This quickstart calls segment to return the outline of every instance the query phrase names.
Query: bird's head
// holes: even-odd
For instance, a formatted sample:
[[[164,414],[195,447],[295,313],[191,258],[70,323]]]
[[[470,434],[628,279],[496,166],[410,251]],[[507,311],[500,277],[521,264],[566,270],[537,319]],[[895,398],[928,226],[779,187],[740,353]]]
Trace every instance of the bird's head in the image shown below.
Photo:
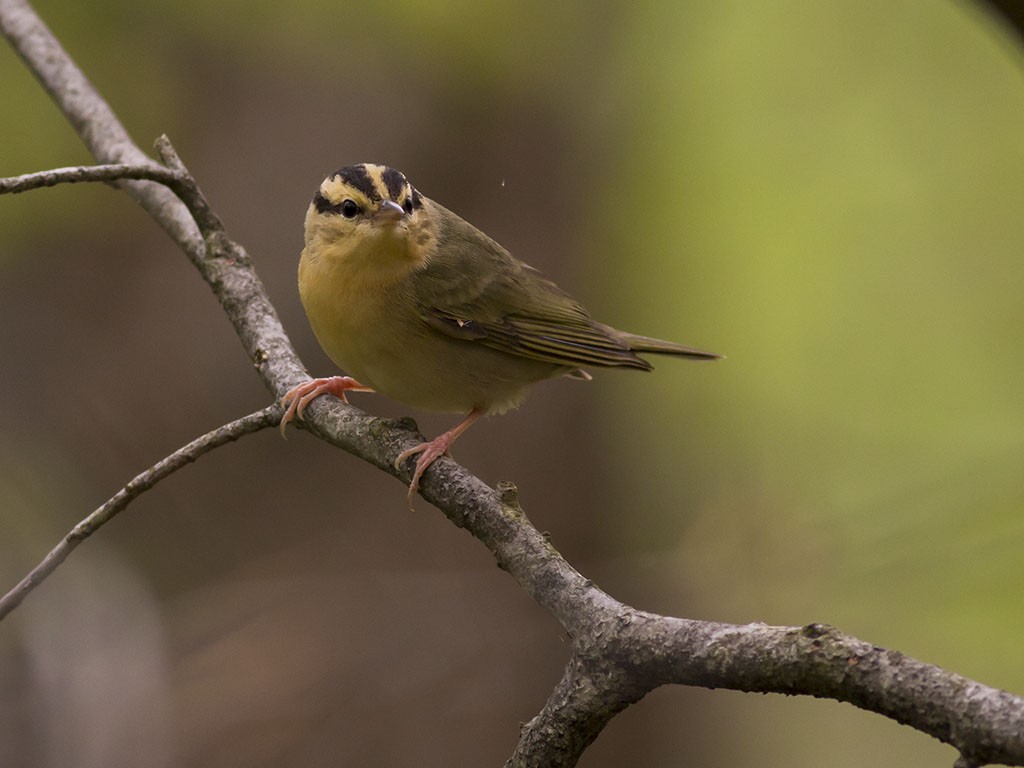
[[[324,179],[313,199],[307,213],[305,227],[306,252],[313,257],[346,264],[349,268],[381,270],[382,278],[395,271],[407,271],[425,264],[434,239],[432,222],[424,204],[425,198],[412,186],[401,172],[386,166],[374,164],[360,164],[342,168]]]

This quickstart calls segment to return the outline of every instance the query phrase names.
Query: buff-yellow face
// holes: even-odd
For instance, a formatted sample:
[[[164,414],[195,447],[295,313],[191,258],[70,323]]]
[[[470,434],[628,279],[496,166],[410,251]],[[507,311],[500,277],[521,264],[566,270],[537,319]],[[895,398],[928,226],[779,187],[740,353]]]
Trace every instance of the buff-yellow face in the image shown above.
[[[398,234],[397,229],[405,230],[419,219],[418,213],[422,207],[423,198],[410,184],[401,172],[381,165],[363,164],[341,169],[324,180],[313,199],[307,218],[307,238],[312,233],[330,241],[350,237],[370,237],[377,233]]]

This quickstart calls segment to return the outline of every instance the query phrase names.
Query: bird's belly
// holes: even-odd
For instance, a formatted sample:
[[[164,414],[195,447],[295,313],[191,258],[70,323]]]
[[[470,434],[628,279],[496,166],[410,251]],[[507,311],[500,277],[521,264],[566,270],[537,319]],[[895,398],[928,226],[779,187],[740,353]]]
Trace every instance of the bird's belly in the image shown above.
[[[565,372],[563,367],[491,349],[478,341],[452,338],[430,327],[413,313],[395,312],[396,302],[383,300],[378,302],[356,302],[342,309],[334,305],[328,313],[317,312],[315,301],[305,303],[314,332],[327,354],[343,371],[388,397],[416,408],[444,412],[468,412],[475,408],[488,413],[500,413],[519,404],[530,384]]]

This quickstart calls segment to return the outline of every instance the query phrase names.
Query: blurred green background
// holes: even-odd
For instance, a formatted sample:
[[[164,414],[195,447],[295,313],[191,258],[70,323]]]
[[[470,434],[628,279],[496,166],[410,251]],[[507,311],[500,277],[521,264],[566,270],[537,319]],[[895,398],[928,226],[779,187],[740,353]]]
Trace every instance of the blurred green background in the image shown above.
[[[1018,38],[972,2],[932,1],[538,3],[137,2],[48,0],[35,5],[144,148],[166,131],[234,235],[250,252],[309,370],[333,373],[307,327],[294,286],[303,212],[322,176],[350,162],[385,162],[561,283],[608,323],[727,354],[716,365],[657,360],[657,372],[540,384],[519,412],[483,422],[461,440],[455,456],[489,482],[516,481],[527,512],[574,564],[614,596],[647,610],[732,622],[825,623],[996,686],[1024,694],[1024,343],[1024,82]],[[298,431],[286,443],[270,431],[218,451],[166,482],[82,548],[0,628],[0,765],[22,766],[174,766],[501,765],[558,678],[568,649],[556,623],[533,604],[475,543],[422,502],[409,513],[401,484]],[[153,223],[123,195],[101,186],[74,186],[0,198],[0,572],[7,590],[75,523],[134,475],[191,438],[269,401],[209,291]],[[953,762],[953,750],[909,729],[835,702],[662,688],[616,719],[585,755],[582,766],[929,766]],[[87,153],[13,53],[0,47],[0,176],[90,161]],[[406,413],[380,396],[352,397],[373,414]],[[451,417],[416,414],[428,434],[448,427]]]

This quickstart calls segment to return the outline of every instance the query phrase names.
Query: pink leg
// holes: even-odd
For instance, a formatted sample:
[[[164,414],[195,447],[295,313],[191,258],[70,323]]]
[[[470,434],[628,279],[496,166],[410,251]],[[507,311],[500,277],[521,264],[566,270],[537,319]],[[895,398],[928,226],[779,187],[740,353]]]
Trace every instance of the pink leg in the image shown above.
[[[452,443],[476,421],[483,414],[481,410],[474,408],[462,421],[450,430],[440,435],[433,440],[403,451],[395,460],[395,467],[399,470],[406,459],[416,454],[420,454],[411,481],[407,497],[411,509],[413,496],[418,490],[420,478],[424,472],[437,458],[448,453]]]
[[[334,394],[347,404],[346,391],[373,392],[372,389],[363,385],[353,378],[345,376],[336,376],[332,377],[312,379],[297,386],[285,394],[281,399],[281,404],[287,408],[280,423],[281,432],[284,436],[286,425],[295,418],[302,419],[304,410],[312,400],[323,394]]]

